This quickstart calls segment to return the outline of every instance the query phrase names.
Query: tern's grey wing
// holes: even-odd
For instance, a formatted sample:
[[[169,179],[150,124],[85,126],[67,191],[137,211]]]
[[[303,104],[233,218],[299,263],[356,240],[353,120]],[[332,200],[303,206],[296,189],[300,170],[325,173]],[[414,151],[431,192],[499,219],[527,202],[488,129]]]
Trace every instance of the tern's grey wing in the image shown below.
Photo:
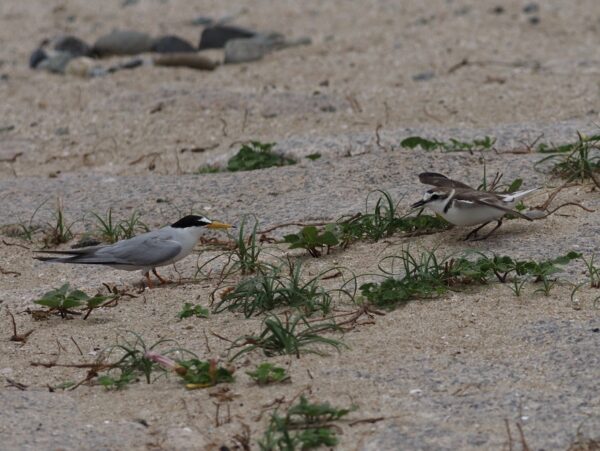
[[[457,188],[472,189],[471,187],[461,182],[453,180],[440,173],[429,172],[425,172],[418,175],[421,183],[434,186],[441,187]]]
[[[100,249],[85,259],[95,259],[98,263],[109,264],[114,264],[147,267],[151,267],[166,262],[170,260],[179,254],[182,248],[178,242],[167,237],[161,237],[159,234],[154,236],[148,236],[141,240],[132,239],[119,242],[111,246]],[[81,261],[83,264],[83,257]]]

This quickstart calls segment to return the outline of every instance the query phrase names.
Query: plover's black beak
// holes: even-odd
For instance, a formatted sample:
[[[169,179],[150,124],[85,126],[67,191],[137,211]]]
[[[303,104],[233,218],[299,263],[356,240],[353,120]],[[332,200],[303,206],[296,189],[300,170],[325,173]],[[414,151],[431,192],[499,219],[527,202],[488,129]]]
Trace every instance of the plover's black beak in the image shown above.
[[[423,200],[419,200],[419,201],[411,205],[411,208],[416,208],[424,206],[426,202]]]

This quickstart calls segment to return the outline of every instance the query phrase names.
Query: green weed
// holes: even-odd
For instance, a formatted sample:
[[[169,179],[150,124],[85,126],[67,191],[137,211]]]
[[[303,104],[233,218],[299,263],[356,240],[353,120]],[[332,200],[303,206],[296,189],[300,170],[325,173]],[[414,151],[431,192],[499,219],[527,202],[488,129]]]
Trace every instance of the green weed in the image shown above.
[[[152,381],[152,373],[159,372],[161,376],[164,372],[159,365],[152,357],[151,352],[163,346],[167,343],[173,343],[175,340],[167,339],[162,339],[149,346],[148,346],[140,335],[129,330],[128,332],[118,335],[116,344],[109,347],[104,350],[101,357],[107,359],[114,355],[118,357],[117,361],[112,364],[107,374],[101,376],[98,380],[99,383],[107,388],[114,388],[119,389],[143,377],[149,385]],[[161,351],[161,354],[169,355],[168,354],[176,351],[190,354],[196,358],[195,354],[185,350],[175,349]]]
[[[342,246],[346,247],[354,241],[363,240],[377,241],[385,237],[389,237],[395,233],[400,232],[410,235],[446,230],[451,226],[448,222],[437,216],[423,215],[411,215],[397,216],[397,205],[392,199],[390,194],[381,190],[377,190],[367,195],[365,213],[356,215],[349,218],[341,218],[336,222],[338,238]],[[369,198],[373,193],[378,193],[379,197],[376,202],[372,211],[369,210]]]
[[[569,182],[575,181],[584,182],[591,179],[596,186],[600,188],[600,135],[594,135],[590,137],[586,137],[578,133],[578,140],[577,142],[557,147],[543,147],[539,152],[552,153],[535,163],[536,167],[549,162],[552,163],[550,173],[563,179]]]
[[[250,371],[246,372],[258,385],[265,385],[275,383],[279,383],[287,381],[291,378],[290,377],[284,368],[278,367],[270,363],[265,362],[258,365],[254,371]]]
[[[462,141],[452,138],[448,141],[432,140],[426,139],[419,136],[412,136],[403,140],[400,144],[403,148],[413,149],[419,147],[427,151],[437,150],[439,149],[445,152],[462,152],[464,151],[472,153],[479,151],[487,151],[493,149],[496,139],[488,136],[481,139],[475,139],[471,141]]]
[[[215,165],[204,165],[206,166],[202,166],[195,172],[198,174],[209,174],[221,172],[221,168]]]
[[[73,235],[71,230],[74,224],[74,223],[67,224],[64,214],[64,210],[60,198],[57,202],[57,206],[54,212],[54,223],[48,223],[43,227],[44,233],[43,241],[44,243],[44,247],[56,246],[60,244],[65,243],[72,239]]]
[[[321,232],[314,226],[308,226],[301,229],[299,233],[295,234],[289,234],[284,237],[284,241],[290,244],[289,249],[301,248],[306,250],[314,257],[318,257],[322,255],[322,249],[326,246],[328,254],[331,247],[340,243],[334,232],[335,225],[330,224]]]
[[[465,257],[447,258],[438,257],[435,252],[427,251],[415,256],[407,249],[403,249],[400,255],[385,257],[379,266],[385,280],[378,283],[372,282],[361,285],[360,289],[362,294],[370,303],[380,307],[390,308],[414,299],[432,299],[444,294],[452,287],[474,284],[485,284],[495,277],[499,282],[505,283],[511,275],[514,284],[511,288],[516,295],[520,295],[524,281],[531,277],[534,283],[542,283],[542,288],[538,290],[548,295],[554,284],[551,276],[561,271],[561,266],[581,257],[580,253],[572,252],[554,259],[542,261],[526,260],[516,260],[508,256],[493,255],[489,257],[480,253],[478,259],[472,260]],[[388,263],[391,268],[383,268]],[[400,266],[399,271],[394,268]]]
[[[115,296],[105,296],[98,294],[92,297],[80,290],[71,290],[69,283],[65,283],[60,288],[52,290],[46,293],[38,300],[33,302],[48,308],[50,313],[58,313],[63,319],[70,315],[81,315],[82,311],[75,311],[76,308],[81,308],[88,311],[83,319],[87,319],[91,311],[97,308],[107,305],[115,300]]]
[[[237,154],[228,160],[227,170],[231,172],[256,170],[265,168],[295,164],[295,160],[278,155],[271,151],[276,143],[263,143],[256,141],[251,141],[250,143],[244,144]]]
[[[211,387],[220,383],[230,383],[234,381],[233,368],[227,368],[218,366],[216,360],[202,361],[196,358],[187,360],[180,360],[176,363],[184,369],[176,372],[183,378],[187,388],[191,389]]]
[[[302,395],[299,402],[288,409],[282,417],[276,411],[271,415],[268,427],[263,437],[258,443],[261,451],[292,451],[298,449],[311,449],[323,446],[331,447],[338,444],[336,429],[332,422],[337,421],[348,415],[351,411],[356,410],[355,405],[348,409],[335,408],[328,403],[311,403]]]
[[[593,256],[588,261],[585,257],[581,257],[586,267],[590,281],[590,288],[600,288],[600,267],[596,267],[594,264],[595,255],[591,255]]]
[[[245,215],[242,219],[239,227],[237,236],[234,241],[234,246],[232,250],[228,252],[222,253],[210,259],[198,267],[196,271],[196,276],[202,273],[203,269],[213,261],[225,256],[227,260],[221,273],[222,277],[235,273],[239,271],[243,275],[252,274],[266,266],[259,259],[262,249],[257,239],[257,233],[259,222],[255,217],[250,235],[246,236],[246,227],[249,216]]]
[[[111,244],[123,239],[128,239],[133,237],[139,232],[148,232],[149,228],[140,219],[141,215],[136,211],[127,219],[116,222],[113,221],[112,212],[112,208],[109,208],[105,217],[102,217],[96,213],[91,213],[97,221],[96,233],[102,241],[105,241]]]
[[[336,275],[340,272],[338,268],[333,268],[320,273],[306,281],[302,262],[299,260],[295,262],[288,261],[286,266],[277,267],[271,266],[252,277],[242,280],[237,286],[226,288],[224,293],[214,307],[214,313],[219,313],[226,310],[243,312],[246,317],[272,310],[279,307],[289,307],[296,308],[308,316],[319,310],[324,316],[331,311],[334,293],[353,298],[353,293],[344,289],[327,290],[320,286],[319,282],[329,275]],[[212,296],[212,302],[215,302],[215,291]]]
[[[193,316],[200,318],[208,318],[209,314],[209,310],[201,305],[199,303],[195,305],[186,301],[183,306],[181,311],[177,315],[179,319],[183,319],[188,318]]]
[[[235,347],[243,347],[230,359],[233,360],[256,349],[261,349],[267,357],[290,354],[299,357],[302,352],[323,355],[322,351],[313,346],[317,345],[325,345],[333,347],[339,351],[340,347],[344,346],[340,341],[324,337],[320,333],[328,331],[336,331],[340,329],[332,322],[309,323],[303,315],[296,315],[290,318],[286,314],[285,321],[281,320],[278,316],[271,315],[263,321],[264,328],[258,336],[244,336],[235,341],[231,349]]]

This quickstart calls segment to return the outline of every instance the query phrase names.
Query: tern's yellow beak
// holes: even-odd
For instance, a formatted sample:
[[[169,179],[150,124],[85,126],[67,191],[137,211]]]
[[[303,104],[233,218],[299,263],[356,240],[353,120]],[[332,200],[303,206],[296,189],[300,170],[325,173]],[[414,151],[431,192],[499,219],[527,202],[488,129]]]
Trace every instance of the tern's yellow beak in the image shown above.
[[[229,224],[223,223],[216,221],[212,221],[211,223],[206,225],[207,228],[214,229],[225,229],[232,228],[233,226]]]

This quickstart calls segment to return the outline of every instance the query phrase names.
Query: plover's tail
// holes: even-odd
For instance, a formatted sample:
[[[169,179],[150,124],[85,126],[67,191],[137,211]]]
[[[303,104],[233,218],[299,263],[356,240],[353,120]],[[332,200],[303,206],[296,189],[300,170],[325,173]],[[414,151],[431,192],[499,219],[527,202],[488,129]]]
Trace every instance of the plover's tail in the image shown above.
[[[515,203],[520,201],[524,199],[534,192],[538,190],[540,188],[533,188],[533,189],[522,191],[520,191],[509,194],[504,195],[503,198],[504,202],[511,203]]]

